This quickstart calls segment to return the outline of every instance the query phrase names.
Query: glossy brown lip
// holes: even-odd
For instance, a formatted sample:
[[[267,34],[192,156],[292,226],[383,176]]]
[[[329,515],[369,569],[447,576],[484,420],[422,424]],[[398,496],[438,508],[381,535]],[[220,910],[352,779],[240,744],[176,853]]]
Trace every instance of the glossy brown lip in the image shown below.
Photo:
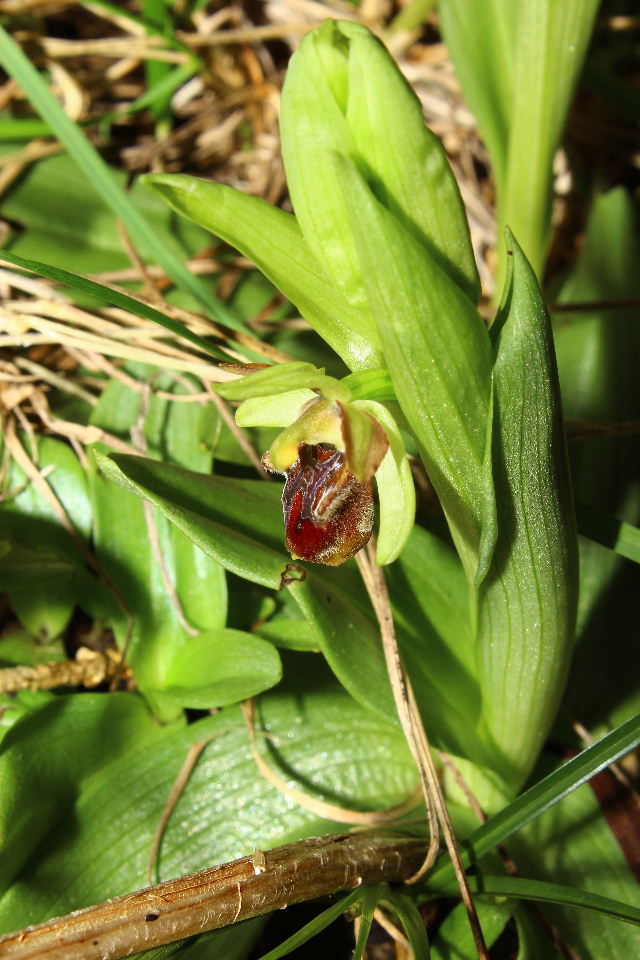
[[[344,453],[327,444],[308,445],[302,442],[298,448],[299,457],[287,472],[282,501],[285,521],[287,547],[293,558],[331,565],[339,565],[351,557],[367,543],[372,533],[374,515],[373,506],[373,489],[371,480],[361,483],[349,470]]]

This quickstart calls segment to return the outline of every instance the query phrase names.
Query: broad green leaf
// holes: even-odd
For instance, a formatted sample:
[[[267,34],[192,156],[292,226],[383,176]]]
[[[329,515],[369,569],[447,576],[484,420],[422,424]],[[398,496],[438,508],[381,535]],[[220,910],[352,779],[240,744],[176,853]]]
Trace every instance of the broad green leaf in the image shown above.
[[[280,659],[274,646],[266,641],[245,632],[230,629],[203,633],[189,639],[180,647],[170,663],[166,678],[166,695],[183,707],[209,710],[251,698],[278,683],[282,675]]]
[[[457,183],[441,142],[425,125],[422,105],[382,43],[359,24],[349,21],[330,21],[317,32],[316,47],[330,43],[345,51],[348,63],[347,123],[361,167],[376,196],[423,245],[444,270],[475,303],[480,298],[480,282],[471,244],[467,219]],[[290,122],[309,120],[307,113],[300,118],[292,117]]]
[[[517,55],[517,26],[520,3],[503,0],[485,0],[481,3],[468,4],[465,0],[440,0],[439,7],[442,23],[443,35],[466,99],[475,115],[490,153],[497,184],[502,188],[506,172],[509,134],[513,108],[515,59]]]
[[[542,276],[550,236],[551,194],[554,156],[560,142],[599,6],[599,0],[535,0],[528,2],[517,3],[517,24],[513,47],[513,82],[506,173],[498,201],[499,229],[509,226],[517,237],[536,274]],[[500,15],[510,17],[514,14],[505,11],[511,0],[502,0]]]
[[[160,879],[178,876],[300,838],[333,831],[338,825],[322,820],[281,794],[259,774],[252,756],[242,712],[236,706],[187,726],[158,728],[155,736],[144,735],[140,724],[120,725],[90,722],[86,705],[83,724],[69,714],[63,738],[45,717],[35,720],[22,737],[23,750],[10,756],[12,777],[20,777],[20,795],[30,801],[10,808],[9,835],[23,862],[34,853],[0,903],[0,930],[5,931],[145,886],[152,842],[170,792],[192,744],[210,741],[179,798],[163,835],[157,871]],[[257,714],[258,730],[269,734],[259,746],[268,762],[287,782],[308,794],[349,808],[376,809],[401,802],[414,789],[414,768],[400,730],[383,723],[357,705],[317,663],[311,677],[306,666],[308,654],[289,654],[290,683],[259,698]],[[56,780],[42,789],[43,760],[63,772],[71,761],[85,773],[64,780],[64,803],[51,803]],[[142,712],[142,701],[129,695],[81,695],[75,699],[100,703],[108,711],[113,696],[134,701]],[[31,822],[35,790],[43,811],[43,821]],[[107,751],[91,746],[109,735]],[[25,766],[24,749],[34,760]],[[55,702],[59,711],[69,697]],[[90,744],[86,750],[81,743],[86,735]]]
[[[181,252],[167,237],[159,239],[148,222],[113,178],[112,172],[78,126],[70,119],[31,61],[0,25],[0,54],[5,70],[17,81],[36,111],[47,121],[74,159],[83,175],[94,185],[116,216],[122,219],[134,243],[149,250],[153,258],[179,286],[190,293],[219,320],[236,329],[245,329],[244,325],[219,301],[207,289],[201,280],[189,272],[183,261]]]
[[[204,181],[186,175],[168,174],[146,175],[143,182],[159,193],[175,210],[218,235],[249,257],[264,274],[297,306],[301,313],[353,370],[380,366],[381,358],[377,337],[360,328],[360,316],[327,278],[305,241],[294,217],[256,197],[244,194],[228,186]]]
[[[11,461],[6,480],[6,489],[16,494],[3,501],[0,517],[0,531],[14,543],[31,549],[35,548],[54,553],[76,565],[85,563],[81,546],[64,525],[58,513],[39,485],[30,478],[15,461]],[[33,448],[24,435],[18,437],[25,451],[40,471],[47,470],[46,482],[64,510],[81,540],[88,539],[91,525],[91,509],[85,473],[75,453],[69,445],[53,437],[38,437]]]
[[[439,141],[426,129],[420,103],[379,41],[364,26],[348,21],[330,20],[305,38],[290,61],[283,90],[281,120],[283,157],[293,206],[306,241],[327,274],[362,317],[362,328],[375,338],[375,312],[367,298],[355,235],[350,227],[342,184],[332,160],[336,153],[349,156],[367,179],[380,202],[389,209],[470,296],[477,299],[479,283],[459,191]]]
[[[408,231],[377,200],[353,164],[340,157],[337,167],[351,227],[356,240],[365,286],[383,345],[386,362],[401,409],[419,444],[424,463],[446,513],[456,543],[469,577],[475,576],[484,503],[482,469],[488,408],[491,355],[488,334],[473,304]]]
[[[432,960],[477,960],[477,953],[465,906],[460,903],[447,915],[438,929],[438,932],[431,945]],[[475,904],[486,944],[490,948],[502,932],[513,911],[513,905],[508,902],[494,902],[487,904],[476,898]],[[454,895],[459,893],[457,889]]]
[[[512,236],[510,242],[512,268],[500,313],[491,330],[495,350],[492,451],[498,536],[489,570],[478,591],[478,633],[479,680],[483,696],[483,721],[488,742],[496,744],[496,765],[514,793],[530,771],[554,719],[565,684],[574,640],[578,581],[577,544],[556,365],[549,320],[534,273]]]
[[[133,616],[133,638],[129,658],[139,686],[146,694],[163,689],[166,669],[180,645],[188,641],[190,630],[208,630],[224,627],[226,620],[227,596],[224,570],[160,515],[148,517],[139,500],[117,487],[103,482],[99,474],[91,470],[98,554],[120,590]],[[179,463],[210,469],[212,453],[199,443],[198,435],[201,413],[197,405],[163,399],[151,393],[144,425],[145,440],[151,453],[164,455]],[[142,394],[121,382],[111,381],[92,414],[92,422],[128,440],[130,430],[138,421]],[[133,365],[128,370],[157,389],[182,394],[185,388],[174,383],[169,377],[149,368]],[[130,623],[122,618],[116,626],[120,643],[126,644]],[[167,585],[167,578],[175,589],[178,598],[172,597]],[[157,535],[157,545],[153,540],[154,531]]]
[[[307,573],[306,580],[290,583],[289,591],[298,604],[302,613],[313,629],[316,640],[332,670],[351,695],[360,703],[393,724],[398,722],[380,641],[379,630],[370,610],[359,606],[357,592],[350,591],[341,566],[333,577],[330,572],[316,573],[315,568]],[[358,583],[360,595],[364,592]]]
[[[34,636],[43,641],[51,640],[61,635],[68,625],[76,605],[76,593],[68,577],[66,582],[61,580],[57,582],[41,583],[37,581],[26,584],[23,580],[23,585],[10,591],[11,605],[21,624]]]
[[[0,887],[4,893],[41,844],[54,839],[61,823],[74,830],[69,810],[87,778],[118,758],[125,749],[148,750],[148,744],[159,731],[141,699],[128,694],[102,694],[84,693],[53,699],[15,724],[4,737],[0,757],[0,830],[3,840],[0,864]],[[14,926],[21,921],[5,916],[4,930],[8,929],[7,920]]]
[[[255,630],[256,634],[265,638],[278,647],[293,650],[319,652],[320,644],[312,625],[305,619],[292,619],[280,617],[274,617],[265,623],[259,624]]]
[[[40,663],[66,660],[67,656],[61,640],[55,640],[47,644],[39,642],[25,630],[15,630],[0,639],[0,663],[8,665],[23,665],[34,666]]]
[[[613,726],[622,719],[626,701],[634,712],[633,700],[636,696],[637,637],[640,630],[640,595],[635,587],[637,569],[614,552],[583,536],[580,540],[580,595],[578,615],[578,645],[569,682],[568,707],[588,727],[603,722]],[[591,421],[616,422],[639,419],[638,360],[640,353],[640,329],[635,308],[558,313],[554,320],[554,334],[566,416]],[[588,536],[595,533],[610,546],[627,541],[627,526],[613,526],[602,514],[636,527],[640,522],[640,437],[596,435],[572,440],[569,450],[580,531]],[[556,298],[561,302],[631,301],[640,296],[640,281],[636,267],[640,253],[637,214],[631,197],[622,187],[596,196],[588,224],[586,240],[579,259]]]
[[[88,274],[131,267],[131,261],[123,247],[116,216],[92,183],[79,176],[77,165],[67,152],[42,159],[30,166],[20,178],[12,184],[3,201],[3,214],[16,227],[10,236],[10,250],[15,254],[75,272]],[[152,191],[143,187],[138,180],[129,192],[130,200],[150,224],[158,238],[177,247],[183,258],[194,256],[206,247],[209,238],[205,231],[183,219],[178,219]],[[127,172],[113,170],[112,176],[121,189],[126,188]],[[144,256],[151,252],[143,248],[139,251]]]
[[[1,539],[0,544],[0,590],[8,591],[22,587],[26,580],[37,581],[41,584],[69,580],[75,567],[71,561],[52,551],[42,550],[13,542],[9,539]]]

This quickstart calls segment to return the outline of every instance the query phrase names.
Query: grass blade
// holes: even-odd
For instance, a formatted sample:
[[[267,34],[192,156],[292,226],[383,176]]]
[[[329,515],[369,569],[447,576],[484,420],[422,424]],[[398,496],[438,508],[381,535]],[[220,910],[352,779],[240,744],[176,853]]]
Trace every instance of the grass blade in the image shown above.
[[[246,330],[246,326],[223,304],[187,269],[178,248],[168,249],[164,242],[160,242],[147,221],[116,183],[108,166],[81,130],[66,114],[34,66],[5,30],[0,25],[0,58],[6,71],[18,82],[35,109],[47,123],[72,156],[84,174],[100,193],[105,201],[123,222],[133,241],[144,253],[150,255],[179,287],[188,292],[219,321],[234,329]]]
[[[476,896],[505,897],[569,906],[575,906],[589,909],[625,922],[640,925],[640,908],[603,896],[574,887],[521,877],[483,875],[469,878],[471,888]],[[446,892],[455,895],[458,888],[452,883]]]
[[[205,352],[221,360],[229,361],[229,357],[205,339],[189,330],[186,326],[141,301],[89,279],[41,262],[26,259],[4,250],[0,250],[0,259],[36,273],[76,290],[90,295],[156,323],[178,336],[189,341]]]
[[[590,539],[609,548],[618,554],[640,564],[640,528],[612,517],[583,504],[576,504],[576,513],[579,532]]]
[[[462,857],[466,866],[479,859],[546,811],[603,769],[640,745],[640,713],[623,724],[530,788],[504,809],[472,833],[465,842],[466,849]],[[445,863],[431,874],[427,886],[434,891],[453,880],[453,866],[449,863]]]

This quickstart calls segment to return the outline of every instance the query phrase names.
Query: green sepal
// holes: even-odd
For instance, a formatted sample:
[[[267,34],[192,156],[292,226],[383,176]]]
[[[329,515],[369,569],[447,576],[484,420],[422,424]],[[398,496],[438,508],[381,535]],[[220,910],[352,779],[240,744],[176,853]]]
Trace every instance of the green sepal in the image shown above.
[[[334,377],[327,376],[322,368],[318,368],[307,362],[301,361],[276,365],[249,373],[233,381],[216,384],[216,393],[228,400],[235,401],[258,397],[264,397],[288,391],[303,389],[317,390],[330,399],[348,401],[351,395],[349,389]]]
[[[384,565],[393,562],[401,553],[413,529],[416,503],[414,483],[406,453],[404,442],[393,417],[382,404],[369,400],[353,401],[351,406],[365,410],[383,425],[389,442],[389,448],[376,474],[376,481],[379,498],[380,519],[376,555],[377,564]]]

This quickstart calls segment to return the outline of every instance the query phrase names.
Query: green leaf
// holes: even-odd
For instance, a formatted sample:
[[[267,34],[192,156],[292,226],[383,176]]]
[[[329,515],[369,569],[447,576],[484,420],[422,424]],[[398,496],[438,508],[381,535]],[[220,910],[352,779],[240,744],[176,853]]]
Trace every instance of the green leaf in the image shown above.
[[[492,455],[498,537],[489,570],[478,591],[478,648],[480,685],[483,692],[483,719],[488,742],[496,743],[496,767],[504,777],[509,791],[515,792],[530,771],[554,719],[565,684],[574,640],[578,579],[576,535],[558,381],[549,320],[535,276],[518,245],[509,237],[513,270],[507,281],[504,303],[491,331],[495,351]]]
[[[514,59],[512,96],[506,173],[498,203],[499,229],[508,225],[516,235],[536,274],[541,277],[548,248],[550,229],[553,159],[561,139],[571,102],[591,36],[600,0],[583,0],[577,4],[571,0],[537,0],[518,5],[516,32],[513,45]],[[510,17],[514,14],[504,11],[510,0],[502,0],[500,15]]]
[[[638,709],[636,678],[637,638],[640,631],[640,594],[635,588],[637,569],[614,552],[583,536],[580,540],[580,594],[578,616],[578,645],[569,682],[568,708],[588,726],[603,723],[612,727]],[[554,318],[554,334],[566,416],[592,421],[632,421],[640,418],[640,396],[637,373],[640,350],[640,329],[635,308],[564,311]],[[640,437],[597,435],[570,441],[569,450],[580,530],[612,546],[620,537],[620,546],[626,550],[628,528],[617,523],[640,524],[640,487],[637,465],[640,459]],[[577,263],[557,296],[559,301],[577,303],[634,301],[640,294],[640,279],[636,267],[640,253],[637,213],[631,195],[621,187],[596,196],[588,222],[586,240]],[[616,528],[600,517],[603,512],[616,520]]]
[[[316,46],[331,44],[344,49],[348,62],[348,94],[346,117],[360,167],[379,201],[397,217],[405,228],[416,237],[443,269],[476,304],[480,297],[480,281],[474,257],[465,210],[456,180],[440,140],[425,125],[422,104],[382,43],[367,30],[353,21],[330,21],[319,30],[315,40]],[[304,112],[290,120],[294,123],[308,122],[311,114]],[[302,60],[305,40],[295,56]],[[289,91],[288,84],[283,97],[283,114]],[[303,129],[295,134],[301,138],[304,134]]]
[[[424,920],[413,900],[399,890],[395,890],[388,893],[384,899],[385,905],[389,905],[399,919],[413,953],[414,958],[422,960],[429,960],[431,954]]]
[[[96,454],[99,470],[104,477],[149,500],[198,546],[228,570],[253,582],[278,589],[289,558],[282,549],[281,492],[279,486],[258,481],[240,481],[199,474],[138,457],[117,454],[109,458]]]
[[[71,121],[32,63],[0,25],[0,56],[7,72],[17,81],[37,112],[46,120],[72,156],[82,172],[101,194],[106,202],[125,225],[134,243],[151,251],[154,259],[179,286],[190,293],[219,320],[236,329],[246,329],[225,306],[210,293],[200,279],[191,274],[184,264],[179,250],[165,240],[159,240],[147,221],[117,184],[109,168],[78,126]]]
[[[43,842],[53,839],[62,821],[70,828],[69,809],[85,781],[94,773],[117,758],[127,747],[148,750],[148,742],[159,732],[142,700],[129,694],[100,694],[84,693],[55,699],[22,718],[5,735],[0,756],[0,828],[3,839],[3,854],[0,866],[0,888],[4,892]],[[5,916],[4,929],[20,920]]]
[[[626,523],[583,504],[576,504],[576,511],[579,532],[592,540],[609,548],[619,555],[640,564],[640,529],[636,526]]]
[[[11,845],[23,864],[20,874],[0,902],[0,930],[7,931],[145,886],[151,845],[170,792],[192,744],[209,741],[176,805],[163,837],[158,864],[159,878],[175,877],[306,836],[316,836],[337,828],[284,797],[257,772],[240,709],[234,707],[186,726],[155,727],[138,698],[122,694],[85,694],[55,701],[55,710],[67,718],[63,737],[48,713],[34,717],[17,742],[17,726],[10,734],[15,747],[2,763],[9,763],[13,781],[1,780],[2,786],[20,789],[2,821]],[[288,654],[289,683],[259,698],[257,728],[269,733],[264,746],[270,764],[290,783],[307,794],[349,807],[372,810],[401,802],[413,788],[415,773],[401,731],[381,722],[346,695],[316,660],[310,677],[307,654]],[[130,722],[116,722],[114,698],[134,702],[154,735],[147,734],[131,707]],[[68,714],[70,699],[87,702]],[[7,850],[0,870],[14,863]],[[31,820],[37,800],[41,819]]]
[[[43,263],[26,259],[4,250],[0,250],[0,259],[21,267],[87,294],[137,315],[153,321],[176,335],[192,343],[206,353],[223,360],[229,360],[228,356],[208,341],[191,331],[184,325],[141,301],[89,279]]]
[[[51,552],[15,543],[8,539],[2,539],[0,543],[0,590],[7,591],[23,587],[26,580],[35,581],[41,584],[54,583],[70,579],[74,569],[73,563],[63,557],[56,552]]]
[[[458,549],[470,579],[475,576],[485,495],[481,479],[488,408],[491,355],[488,334],[473,304],[427,252],[390,212],[380,205],[352,163],[340,158],[337,167],[353,234],[356,239],[368,299],[377,322],[387,366],[404,416],[417,438],[424,463],[446,513]]]
[[[143,183],[156,191],[176,210],[222,238],[249,257],[264,274],[295,304],[306,319],[353,370],[380,366],[381,358],[377,338],[360,329],[359,315],[329,281],[307,245],[294,217],[256,197],[244,194],[228,186],[204,181],[186,175],[168,174],[154,174],[144,176]]]
[[[278,960],[291,954],[295,950],[312,939],[337,920],[364,895],[364,891],[355,890],[342,898],[335,904],[324,910],[278,946],[261,956],[259,960]]]
[[[443,33],[466,98],[476,115],[491,156],[498,188],[499,237],[507,224],[515,232],[537,275],[542,273],[549,238],[552,162],[561,138],[570,104],[589,41],[599,3],[595,0],[576,3],[571,0],[533,0],[527,3],[514,3],[510,0],[493,0],[471,5],[462,0],[441,0]],[[499,276],[506,273],[503,256]]]
[[[445,917],[431,946],[432,960],[476,960],[477,953],[465,905],[460,903]],[[484,903],[476,897],[475,904],[486,944],[490,948],[502,932],[513,911],[513,904],[506,902]],[[475,887],[483,889],[482,883],[477,883]],[[452,895],[458,895],[459,889]]]
[[[62,581],[42,583],[37,581],[25,585],[24,580],[21,586],[13,589],[10,593],[11,604],[16,615],[23,626],[34,636],[46,642],[61,635],[70,622],[76,603],[75,592],[68,577],[67,582]]]
[[[39,485],[32,481],[15,461],[11,461],[6,482],[8,490],[17,492],[3,503],[0,519],[0,529],[5,537],[22,547],[50,552],[68,560],[75,566],[84,566],[84,556],[80,545],[63,523],[58,513]],[[38,437],[34,447],[27,443],[25,435],[19,435],[19,440],[40,471],[48,469],[46,480],[78,534],[80,541],[88,538],[91,526],[91,509],[87,481],[84,470],[72,448],[62,441],[52,437]]]
[[[475,115],[490,153],[497,183],[502,188],[506,172],[509,136],[513,108],[515,59],[517,55],[517,36],[518,4],[503,0],[486,0],[482,3],[469,5],[465,0],[440,0],[439,6],[444,38],[467,101]]]
[[[332,377],[326,376],[323,369],[319,369],[311,364],[300,361],[299,362],[285,363],[248,373],[235,380],[216,385],[216,392],[227,400],[240,401],[252,398],[262,398],[290,391],[298,391],[302,389],[319,391],[324,395],[332,399],[346,401],[350,399],[350,392],[341,382]]]
[[[170,663],[166,678],[166,695],[183,707],[207,710],[235,703],[255,696],[279,682],[282,675],[280,659],[273,645],[250,634],[236,630],[210,631],[191,638],[181,646]]]
[[[367,301],[355,236],[350,229],[343,189],[332,161],[335,153],[350,157],[367,179],[379,201],[392,212],[473,300],[478,298],[479,282],[460,194],[440,142],[426,128],[420,103],[383,46],[364,26],[348,21],[331,20],[304,38],[290,62],[283,90],[281,117],[282,149],[290,192],[296,216],[309,247],[350,304],[361,312],[363,328],[375,337],[374,311]]]
[[[131,262],[123,245],[116,216],[92,183],[79,176],[77,165],[69,154],[62,153],[36,161],[18,180],[13,182],[3,202],[3,212],[14,228],[7,246],[17,255],[81,274],[89,274],[131,267]],[[177,218],[153,192],[143,187],[138,180],[129,192],[130,200],[150,224],[156,236],[165,243],[178,245],[183,259],[195,256],[206,247],[209,238],[207,233],[188,221]],[[129,175],[123,170],[115,170],[111,173],[121,189],[125,189]],[[151,252],[140,248],[141,256]]]
[[[509,804],[466,838],[462,861],[465,866],[480,859],[487,853],[558,803],[592,777],[640,744],[640,714],[638,714],[542,779]],[[454,874],[452,864],[448,862],[435,868],[427,882],[427,888],[436,892],[443,883],[449,883]],[[565,850],[563,845],[555,847],[556,852]]]
[[[541,893],[549,905],[544,907],[545,914],[580,955],[598,957],[622,955],[635,956],[640,946],[640,929],[618,922],[639,923],[637,878],[633,874],[619,841],[612,831],[594,791],[586,785],[571,794],[515,837],[510,847],[522,873],[541,882]],[[600,786],[613,778],[607,771],[598,778]],[[542,770],[549,767],[549,758],[543,758]],[[534,890],[531,897],[537,900],[538,892]],[[565,889],[553,890],[556,883]],[[588,908],[576,910],[575,906]],[[552,889],[544,889],[548,883]]]

